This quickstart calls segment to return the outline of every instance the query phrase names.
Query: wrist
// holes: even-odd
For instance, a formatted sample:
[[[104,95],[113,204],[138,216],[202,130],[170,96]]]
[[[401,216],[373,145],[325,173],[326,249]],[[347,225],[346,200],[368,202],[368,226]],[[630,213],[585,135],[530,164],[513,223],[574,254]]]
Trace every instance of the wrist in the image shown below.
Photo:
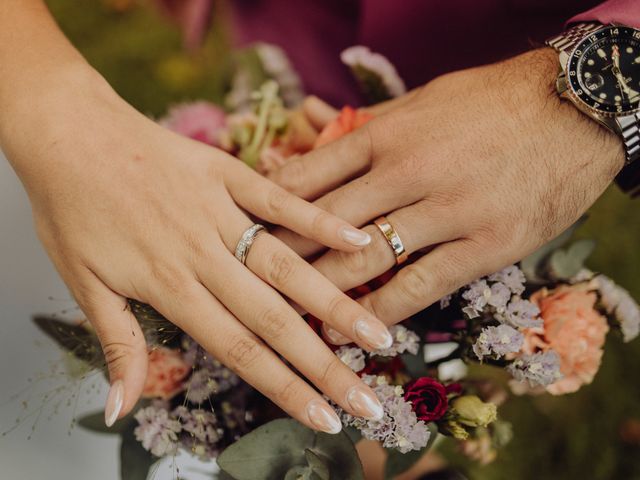
[[[62,135],[71,136],[78,133],[82,116],[95,115],[99,105],[115,104],[122,101],[99,73],[83,61],[66,64],[36,79],[24,79],[29,85],[26,89],[24,85],[10,97],[6,96],[1,99],[2,114],[0,118],[0,147],[4,152],[18,175],[25,182],[25,175],[37,174],[39,159],[47,156],[40,153],[54,145]]]
[[[509,61],[516,80],[513,84],[515,92],[511,98],[520,103],[519,110],[531,109],[527,122],[536,122],[542,126],[546,125],[547,130],[553,129],[556,141],[566,143],[567,152],[577,148],[585,155],[571,155],[584,165],[584,159],[589,158],[590,162],[597,162],[603,166],[602,172],[611,181],[624,165],[625,157],[620,137],[615,133],[581,111],[571,102],[560,98],[556,87],[556,83],[560,69],[558,52],[550,48],[540,48],[521,55]],[[525,94],[527,98],[520,97]]]

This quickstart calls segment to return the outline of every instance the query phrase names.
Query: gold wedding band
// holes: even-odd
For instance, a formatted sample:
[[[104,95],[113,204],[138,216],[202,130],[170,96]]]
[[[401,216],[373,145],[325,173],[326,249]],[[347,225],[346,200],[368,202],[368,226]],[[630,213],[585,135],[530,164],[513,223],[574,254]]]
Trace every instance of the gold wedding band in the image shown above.
[[[263,225],[259,224],[254,224],[244,232],[236,247],[235,253],[235,257],[244,265],[250,249],[257,236],[262,232],[268,230]]]
[[[374,223],[382,233],[393,252],[396,258],[396,264],[399,265],[407,261],[408,255],[400,238],[393,227],[384,216],[375,220]]]

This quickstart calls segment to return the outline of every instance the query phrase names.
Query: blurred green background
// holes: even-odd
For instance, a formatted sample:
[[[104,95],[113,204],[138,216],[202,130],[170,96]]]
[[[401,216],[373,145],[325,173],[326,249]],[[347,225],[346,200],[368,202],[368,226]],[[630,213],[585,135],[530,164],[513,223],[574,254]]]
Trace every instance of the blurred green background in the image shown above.
[[[640,479],[640,340],[626,345],[613,338],[608,343],[603,366],[594,383],[576,394],[560,397],[516,398],[501,409],[501,416],[514,424],[514,439],[493,464],[482,468],[457,460],[471,479],[564,479],[615,480]],[[187,54],[182,48],[180,32],[157,12],[135,0],[49,0],[50,7],[65,32],[91,63],[127,101],[144,113],[155,116],[161,115],[171,103],[194,99],[206,99],[220,103],[229,84],[232,67],[223,12],[214,12],[214,27],[203,48],[196,53]],[[631,291],[636,299],[640,297],[640,200],[632,202],[612,186],[593,208],[588,221],[579,231],[580,236],[598,239],[598,249],[589,264],[592,269],[605,272]]]

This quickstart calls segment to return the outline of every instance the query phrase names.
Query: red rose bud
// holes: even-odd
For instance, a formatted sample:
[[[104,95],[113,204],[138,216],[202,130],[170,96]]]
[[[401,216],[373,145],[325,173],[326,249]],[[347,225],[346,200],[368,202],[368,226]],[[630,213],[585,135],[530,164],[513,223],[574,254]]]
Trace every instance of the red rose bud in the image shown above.
[[[411,382],[405,386],[405,393],[404,397],[407,402],[411,403],[414,411],[418,419],[427,422],[435,421],[441,419],[448,409],[447,391],[443,385],[434,379],[429,377],[421,377]]]

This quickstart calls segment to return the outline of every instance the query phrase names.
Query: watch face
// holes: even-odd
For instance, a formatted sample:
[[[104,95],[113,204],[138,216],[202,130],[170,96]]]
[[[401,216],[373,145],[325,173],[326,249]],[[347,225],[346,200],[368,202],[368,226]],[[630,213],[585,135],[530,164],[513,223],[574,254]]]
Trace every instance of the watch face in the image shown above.
[[[579,99],[591,108],[603,114],[612,115],[634,112],[640,108],[640,31],[631,28],[611,26],[598,31],[588,37],[579,44],[570,57],[567,69],[568,82],[571,90]]]

